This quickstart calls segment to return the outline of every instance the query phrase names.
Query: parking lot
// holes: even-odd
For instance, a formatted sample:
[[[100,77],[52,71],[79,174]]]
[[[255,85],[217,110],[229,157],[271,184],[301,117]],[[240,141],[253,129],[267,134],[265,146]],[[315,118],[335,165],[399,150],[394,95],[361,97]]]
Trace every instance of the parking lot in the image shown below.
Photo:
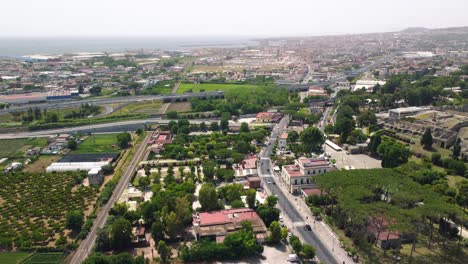
[[[352,169],[364,169],[381,168],[381,161],[364,154],[349,154],[344,150],[340,151],[336,151],[327,145],[325,145],[325,152],[331,156],[330,159],[336,159],[336,164],[339,169],[343,169],[347,168]]]

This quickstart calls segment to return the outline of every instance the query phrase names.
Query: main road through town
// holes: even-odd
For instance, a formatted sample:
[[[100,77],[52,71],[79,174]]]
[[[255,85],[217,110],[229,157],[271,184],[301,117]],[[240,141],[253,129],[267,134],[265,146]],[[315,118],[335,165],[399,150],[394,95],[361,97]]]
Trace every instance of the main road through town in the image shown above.
[[[71,255],[69,263],[74,264],[78,264],[82,263],[93,249],[94,244],[96,240],[97,234],[97,230],[103,227],[107,220],[108,214],[110,210],[121,195],[126,187],[130,181],[133,175],[136,171],[136,167],[143,158],[150,135],[149,133],[138,147],[130,163],[125,170],[116,186],[112,195],[108,202],[99,209],[97,217],[94,222],[90,232],[85,239],[81,242],[79,247],[76,252]]]
[[[274,129],[272,132],[267,146],[262,149],[260,156],[260,171],[259,173],[264,183],[268,181],[275,183],[267,185],[272,195],[277,195],[279,206],[283,209],[283,213],[287,215],[291,219],[293,223],[303,223],[306,221],[300,213],[298,209],[286,196],[275,181],[275,177],[272,177],[273,169],[271,162],[270,157],[274,143],[280,134],[286,127],[289,119],[285,116]],[[309,244],[316,248],[318,257],[320,261],[330,264],[334,263],[338,263],[336,259],[329,250],[322,242],[313,231],[307,231],[302,227],[298,227],[297,230],[303,238],[305,243]]]

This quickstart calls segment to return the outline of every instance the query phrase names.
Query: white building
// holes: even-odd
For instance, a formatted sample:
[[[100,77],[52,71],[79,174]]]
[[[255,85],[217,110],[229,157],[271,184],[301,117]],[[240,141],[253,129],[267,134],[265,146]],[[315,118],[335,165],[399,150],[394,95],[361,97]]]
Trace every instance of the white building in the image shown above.
[[[74,171],[89,171],[96,168],[102,168],[102,167],[110,164],[110,159],[109,161],[91,162],[61,162],[53,163],[46,168],[46,172],[55,172]]]
[[[367,80],[366,80],[358,80],[354,86],[353,91],[358,91],[356,90],[364,89],[368,92],[372,92],[373,88],[378,84],[382,86],[383,85],[387,82],[383,81]]]
[[[317,187],[313,181],[312,177],[337,169],[327,161],[324,157],[318,158],[308,158],[303,157],[296,159],[294,164],[290,165],[283,166],[281,176],[286,185],[291,193],[299,193],[302,188],[306,188]]]
[[[412,116],[424,111],[430,110],[430,108],[428,107],[405,107],[401,108],[398,108],[389,110],[389,117],[392,119],[400,119],[403,117]]]

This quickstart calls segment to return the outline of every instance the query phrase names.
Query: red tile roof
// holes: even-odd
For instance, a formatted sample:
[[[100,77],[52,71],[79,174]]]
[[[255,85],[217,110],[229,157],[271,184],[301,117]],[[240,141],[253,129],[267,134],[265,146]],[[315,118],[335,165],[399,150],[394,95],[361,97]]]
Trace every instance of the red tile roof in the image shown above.
[[[213,212],[207,212],[199,213],[197,219],[197,215],[194,215],[194,224],[198,224],[201,226],[205,226],[216,225],[241,222],[246,220],[251,221],[260,219],[256,212],[251,209],[247,208],[241,208],[237,209],[224,210]]]

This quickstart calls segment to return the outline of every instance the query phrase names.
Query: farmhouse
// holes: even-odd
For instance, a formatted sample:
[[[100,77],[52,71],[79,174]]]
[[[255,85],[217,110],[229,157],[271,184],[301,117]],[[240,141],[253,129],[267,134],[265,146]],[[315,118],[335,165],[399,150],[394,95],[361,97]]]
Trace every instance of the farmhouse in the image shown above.
[[[253,231],[256,236],[258,242],[263,242],[267,235],[267,229],[261,218],[257,214],[254,210],[247,208],[241,208],[237,209],[223,210],[221,211],[197,213],[193,215],[193,224],[196,237],[198,241],[202,239],[209,239],[219,243],[223,242],[226,235],[237,231],[241,229],[243,221],[249,221],[252,225]]]
[[[283,116],[281,113],[277,112],[261,112],[257,114],[256,118],[256,122],[259,123],[276,123],[280,121]]]

